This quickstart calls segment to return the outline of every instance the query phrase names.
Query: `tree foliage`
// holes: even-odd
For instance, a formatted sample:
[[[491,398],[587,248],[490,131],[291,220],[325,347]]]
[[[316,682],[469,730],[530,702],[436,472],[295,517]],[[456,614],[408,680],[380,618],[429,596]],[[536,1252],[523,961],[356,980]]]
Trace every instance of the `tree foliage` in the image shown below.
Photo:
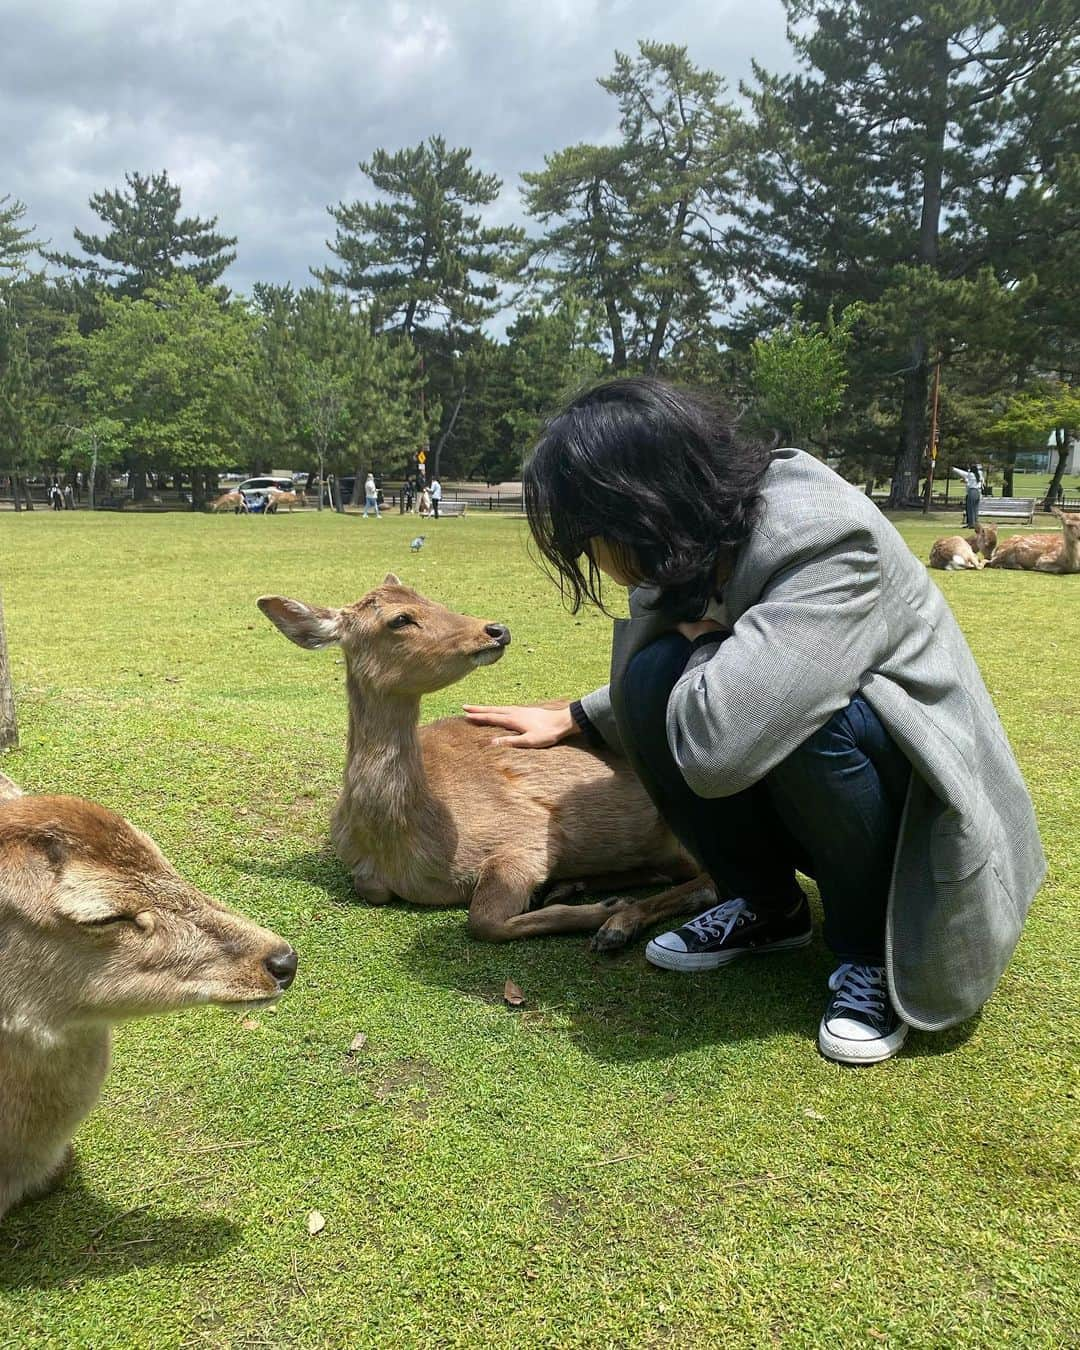
[[[498,310],[498,278],[513,249],[521,242],[521,231],[513,227],[483,225],[481,210],[497,200],[502,186],[498,177],[472,168],[469,148],[448,148],[441,135],[419,145],[394,152],[379,149],[359,167],[379,195],[375,201],[357,200],[328,208],[336,224],[335,240],[328,245],[338,262],[316,273],[325,284],[344,289],[368,306],[376,328],[398,328],[408,337],[421,326],[474,330]]]
[[[109,229],[100,236],[75,228],[74,234],[86,257],[57,253],[46,254],[49,261],[68,269],[95,288],[106,288],[114,297],[141,298],[151,287],[184,275],[201,287],[212,287],[235,258],[236,239],[216,232],[217,218],[181,217],[181,188],[170,181],[167,172],[145,175],[137,173],[125,174],[126,187],[92,194],[89,206]]]
[[[1077,12],[1066,0],[964,0],[948,6],[922,5],[906,0],[785,0],[792,43],[803,72],[781,78],[754,67],[754,154],[746,163],[750,199],[733,240],[741,252],[743,280],[781,310],[801,302],[814,317],[857,300],[881,307],[880,349],[865,366],[864,396],[891,397],[897,426],[894,491],[897,501],[913,495],[925,446],[929,370],[941,341],[932,317],[971,324],[960,351],[977,351],[980,334],[995,328],[999,352],[1006,349],[1015,303],[1010,291],[1018,278],[1036,274],[1049,240],[1034,233],[1007,258],[994,247],[1014,213],[1016,194],[1043,192],[1057,158],[1053,147],[1032,153],[1047,134],[1037,121],[1052,88],[1068,99],[1076,48]]]
[[[618,102],[620,141],[614,146],[576,145],[548,156],[543,171],[523,174],[525,208],[547,229],[532,247],[532,282],[557,296],[569,290],[592,299],[605,317],[612,369],[658,370],[662,359],[712,326],[715,308],[730,295],[731,258],[723,245],[720,221],[735,195],[739,119],[733,107],[721,101],[724,84],[717,74],[694,66],[683,46],[642,41],[636,58],[617,52],[614,72],[599,83]]]

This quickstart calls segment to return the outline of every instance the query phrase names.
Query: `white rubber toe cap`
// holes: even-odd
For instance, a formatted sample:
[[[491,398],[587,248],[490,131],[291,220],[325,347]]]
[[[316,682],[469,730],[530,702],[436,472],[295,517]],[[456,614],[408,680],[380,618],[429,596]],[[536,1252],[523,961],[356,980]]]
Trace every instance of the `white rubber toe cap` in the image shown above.
[[[648,945],[659,950],[677,953],[685,953],[688,948],[676,931],[669,931],[652,939]]]

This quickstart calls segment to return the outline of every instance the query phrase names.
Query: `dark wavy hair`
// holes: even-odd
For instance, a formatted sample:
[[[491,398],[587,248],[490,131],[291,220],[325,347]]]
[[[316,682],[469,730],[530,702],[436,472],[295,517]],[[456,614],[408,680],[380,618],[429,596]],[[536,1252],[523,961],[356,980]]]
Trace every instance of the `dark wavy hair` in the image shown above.
[[[769,447],[737,436],[731,418],[710,399],[655,378],[633,377],[605,381],[578,394],[549,421],[525,466],[523,476],[524,504],[532,534],[543,560],[576,613],[587,599],[604,610],[600,574],[590,551],[590,540],[601,536],[641,582],[660,588],[659,607],[675,621],[700,618],[713,595],[718,561],[746,540],[758,508],[761,481],[769,461]]]

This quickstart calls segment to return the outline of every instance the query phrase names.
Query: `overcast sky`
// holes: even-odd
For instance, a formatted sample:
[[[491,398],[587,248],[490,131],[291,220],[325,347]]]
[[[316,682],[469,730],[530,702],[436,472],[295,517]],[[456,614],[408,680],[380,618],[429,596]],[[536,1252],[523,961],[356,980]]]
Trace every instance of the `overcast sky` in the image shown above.
[[[325,264],[332,225],[325,207],[364,191],[357,163],[378,147],[397,149],[441,132],[450,145],[472,147],[474,164],[503,178],[505,187],[492,218],[519,222],[518,175],[543,165],[544,155],[572,143],[610,138],[615,124],[614,100],[596,86],[596,77],[610,72],[614,50],[632,51],[640,37],[686,44],[694,61],[725,75],[733,92],[756,58],[771,70],[790,67],[781,0],[335,0],[174,0],[152,7],[143,0],[0,0],[0,125],[3,129],[0,190],[24,201],[39,237],[73,252],[72,227],[97,228],[87,204],[91,192],[119,185],[125,172],[166,170],[182,189],[185,212],[219,217],[219,229],[238,238],[238,259],[224,279],[236,290],[248,291],[255,280],[307,284],[310,266]]]

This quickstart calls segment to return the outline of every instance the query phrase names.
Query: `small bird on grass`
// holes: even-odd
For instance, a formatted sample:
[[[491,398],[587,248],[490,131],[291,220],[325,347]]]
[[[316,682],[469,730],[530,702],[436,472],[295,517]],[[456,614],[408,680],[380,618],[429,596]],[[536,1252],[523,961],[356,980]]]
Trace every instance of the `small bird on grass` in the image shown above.
[[[422,535],[416,537],[412,540],[410,545],[411,551],[415,553],[420,551],[425,542],[426,536]]]

